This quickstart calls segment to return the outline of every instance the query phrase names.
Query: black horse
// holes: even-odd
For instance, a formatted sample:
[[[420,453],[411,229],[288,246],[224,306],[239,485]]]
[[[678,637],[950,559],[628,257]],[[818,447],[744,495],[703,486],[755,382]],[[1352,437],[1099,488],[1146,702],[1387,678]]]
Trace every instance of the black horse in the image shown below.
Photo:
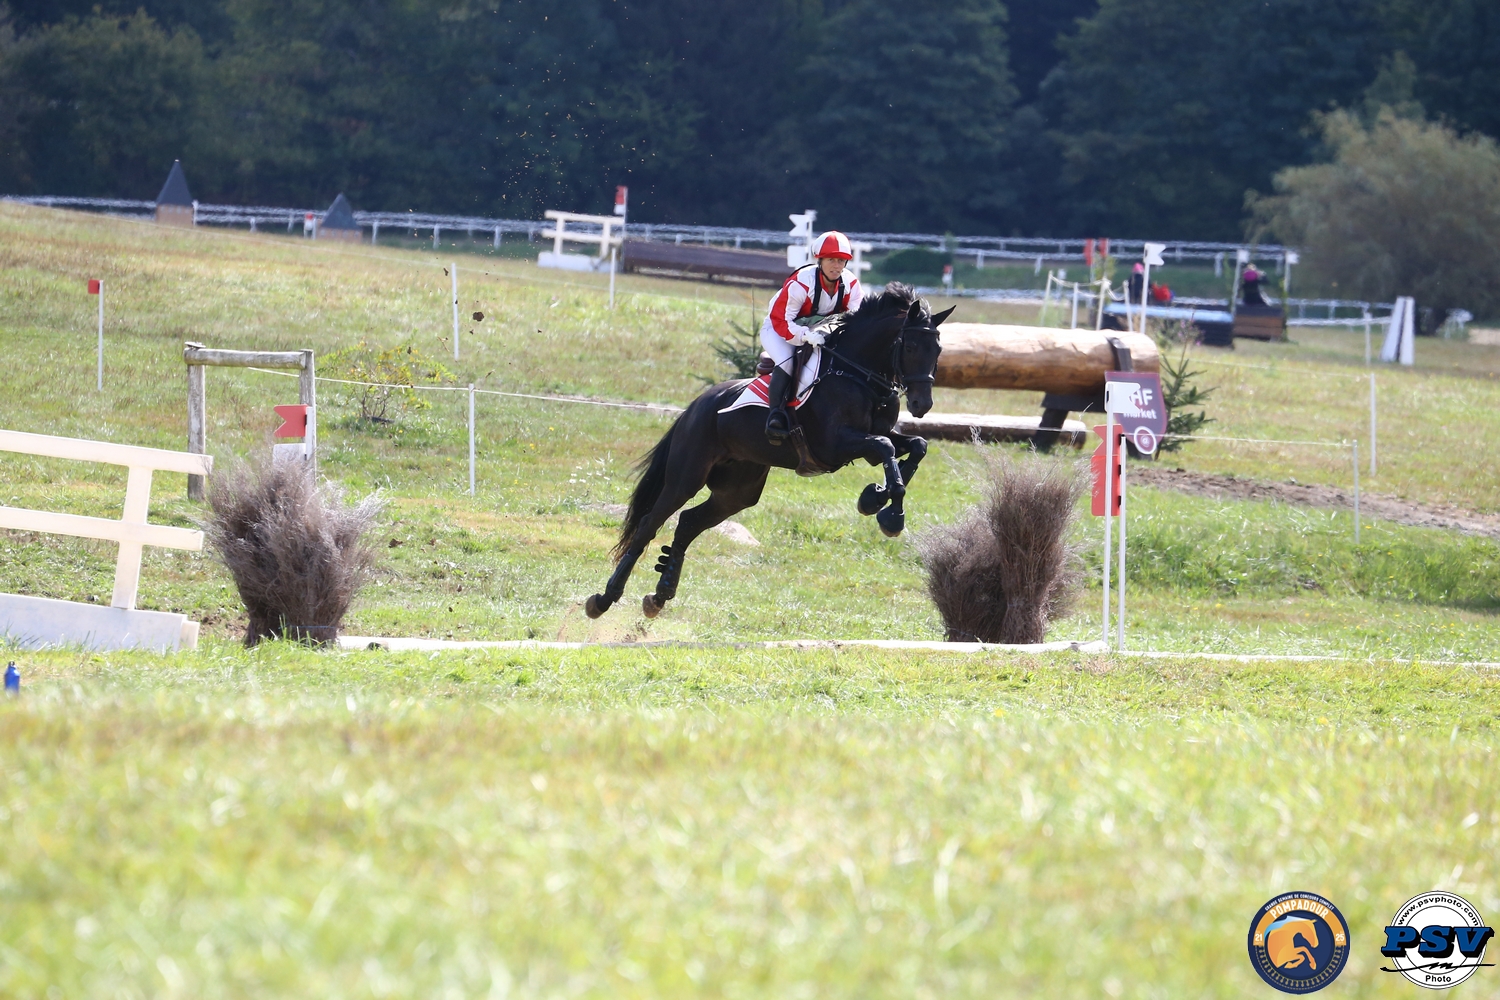
[[[663,523],[706,485],[712,492],[706,501],[682,513],[671,546],[665,546],[655,568],[660,576],[655,590],[643,599],[644,615],[654,618],[676,592],[686,549],[698,535],[759,501],[770,467],[797,469],[802,473],[831,472],[859,458],[885,469],[885,484],[869,484],[856,503],[861,515],[875,515],[883,533],[894,538],[904,529],[904,492],[928,448],[924,439],[894,433],[904,389],[910,412],[919,417],[931,409],[934,374],[940,349],[938,327],[953,310],[934,315],[910,287],[894,282],[851,313],[842,314],[830,323],[817,387],[795,414],[806,448],[770,444],[765,435],[765,410],[755,406],[720,414],[747,385],[744,380],[721,383],[704,391],[684,412],[640,464],[644,472],[635,489],[613,554],[618,563],[602,594],[591,595],[584,608],[589,617],[597,618],[622,597],[630,574]]]

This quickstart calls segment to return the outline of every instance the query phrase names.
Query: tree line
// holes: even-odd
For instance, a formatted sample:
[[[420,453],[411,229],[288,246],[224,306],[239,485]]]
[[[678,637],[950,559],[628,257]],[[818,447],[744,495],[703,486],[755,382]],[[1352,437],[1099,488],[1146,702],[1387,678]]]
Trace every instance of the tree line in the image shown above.
[[[16,0],[0,10],[0,192],[153,198],[173,159],[182,158],[200,200],[318,206],[344,190],[359,208],[535,217],[545,208],[606,212],[615,184],[630,185],[632,219],[778,227],[788,212],[817,207],[821,221],[853,229],[1228,239],[1243,237],[1254,198],[1273,193],[1276,173],[1336,156],[1319,115],[1362,108],[1396,83],[1402,100],[1459,136],[1500,134],[1500,5],[1483,0],[903,0],[308,0]]]

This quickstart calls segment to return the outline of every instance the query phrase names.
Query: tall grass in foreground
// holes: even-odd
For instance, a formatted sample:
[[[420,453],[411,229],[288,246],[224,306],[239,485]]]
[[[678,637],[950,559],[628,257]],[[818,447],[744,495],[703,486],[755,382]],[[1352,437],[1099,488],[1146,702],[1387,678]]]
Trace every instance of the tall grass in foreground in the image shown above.
[[[1499,680],[1485,675],[1385,663],[1377,673],[1348,665],[1209,666],[1186,661],[1112,665],[1093,659],[657,651],[334,657],[267,644],[254,652],[167,659],[50,655],[29,670],[25,697],[0,709],[0,833],[8,847],[0,859],[0,994],[9,998],[200,997],[915,997],[1234,997],[1263,992],[1244,955],[1248,918],[1273,892],[1304,887],[1332,897],[1353,926],[1354,954],[1338,988],[1357,995],[1409,996],[1410,987],[1378,971],[1380,927],[1411,893],[1436,886],[1462,892],[1487,913],[1500,910],[1500,791],[1492,750]]]

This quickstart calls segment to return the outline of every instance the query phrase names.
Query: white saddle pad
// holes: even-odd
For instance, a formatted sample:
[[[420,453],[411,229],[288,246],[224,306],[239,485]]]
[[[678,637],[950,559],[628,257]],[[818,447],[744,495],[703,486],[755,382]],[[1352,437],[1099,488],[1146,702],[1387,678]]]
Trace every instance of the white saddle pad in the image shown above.
[[[731,404],[717,411],[721,414],[751,406],[768,407],[770,375],[764,375],[744,382],[744,388]],[[797,391],[787,405],[789,409],[795,409],[804,403],[810,394],[821,364],[821,346],[815,346],[813,352],[799,372]]]

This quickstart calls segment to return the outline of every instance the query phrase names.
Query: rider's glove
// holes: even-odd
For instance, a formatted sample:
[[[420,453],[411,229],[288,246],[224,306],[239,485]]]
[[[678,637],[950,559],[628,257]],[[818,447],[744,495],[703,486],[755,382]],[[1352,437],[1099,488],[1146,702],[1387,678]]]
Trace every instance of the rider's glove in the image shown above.
[[[803,334],[805,342],[817,346],[822,346],[825,341],[825,334],[822,329],[814,328],[810,328]]]

